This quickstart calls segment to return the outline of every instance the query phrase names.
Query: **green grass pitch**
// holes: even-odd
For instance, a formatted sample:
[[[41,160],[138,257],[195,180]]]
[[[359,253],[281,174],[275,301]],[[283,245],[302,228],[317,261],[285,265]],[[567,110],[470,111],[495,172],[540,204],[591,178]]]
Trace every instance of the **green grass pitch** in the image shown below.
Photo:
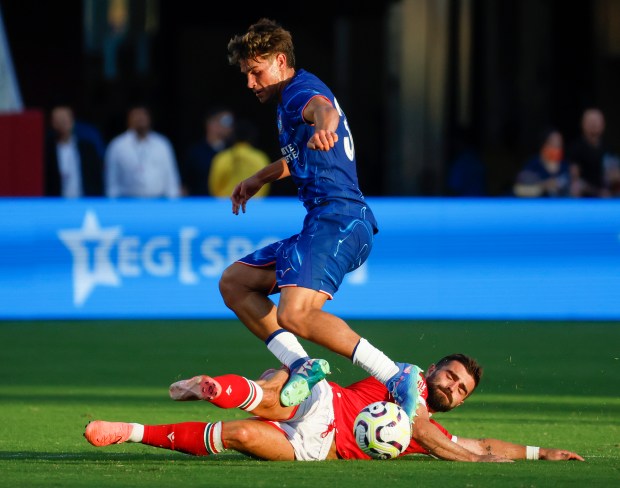
[[[0,482],[2,486],[91,487],[124,486],[130,487],[177,486],[329,487],[333,486],[560,487],[620,486],[620,322],[528,322],[350,321],[355,329],[394,359],[415,362],[424,368],[443,355],[461,351],[474,356],[485,366],[485,375],[479,389],[461,408],[435,417],[454,434],[469,437],[495,437],[522,443],[570,449],[586,457],[586,463],[517,462],[513,464],[451,463],[418,456],[389,461],[335,461],[315,463],[275,463],[252,460],[232,451],[215,457],[199,458],[134,444],[95,449],[82,436],[85,424],[92,419],[120,420],[153,423],[244,418],[243,412],[220,410],[204,402],[177,403],[168,399],[167,386],[178,379],[201,373],[212,374],[237,373],[252,377],[277,364],[266,348],[237,321],[161,321],[0,322]],[[362,370],[312,344],[304,343],[312,355],[330,360],[333,372],[330,379],[345,385],[364,376]]]

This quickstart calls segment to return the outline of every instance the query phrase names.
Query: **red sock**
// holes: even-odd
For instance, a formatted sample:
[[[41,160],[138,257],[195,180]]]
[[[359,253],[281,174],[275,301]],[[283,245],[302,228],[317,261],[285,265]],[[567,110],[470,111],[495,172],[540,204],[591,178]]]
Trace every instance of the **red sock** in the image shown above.
[[[173,450],[197,456],[205,456],[209,454],[216,454],[223,449],[221,437],[221,423],[187,422],[184,423],[152,426],[144,425],[144,434],[142,444]],[[209,445],[205,446],[205,439],[209,440]]]
[[[247,411],[253,411],[259,404],[263,397],[263,391],[261,387],[254,382],[238,375],[228,374],[229,375],[218,376],[213,378],[221,385],[222,390],[220,395],[209,402],[221,408],[240,408]]]

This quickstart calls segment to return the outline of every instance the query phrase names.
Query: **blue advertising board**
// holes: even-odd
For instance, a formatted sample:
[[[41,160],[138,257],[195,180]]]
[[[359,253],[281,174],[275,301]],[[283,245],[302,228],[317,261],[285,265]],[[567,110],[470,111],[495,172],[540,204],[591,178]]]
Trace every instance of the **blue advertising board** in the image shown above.
[[[368,263],[349,275],[333,300],[327,303],[325,309],[347,318],[471,319],[620,319],[620,200],[556,200],[368,198],[381,227]],[[118,200],[0,199],[0,319],[163,318],[233,318],[218,293],[218,278],[227,265],[260,246],[299,232],[305,211],[297,199],[272,197],[249,202],[246,215],[233,216],[228,199],[181,199],[173,201]]]

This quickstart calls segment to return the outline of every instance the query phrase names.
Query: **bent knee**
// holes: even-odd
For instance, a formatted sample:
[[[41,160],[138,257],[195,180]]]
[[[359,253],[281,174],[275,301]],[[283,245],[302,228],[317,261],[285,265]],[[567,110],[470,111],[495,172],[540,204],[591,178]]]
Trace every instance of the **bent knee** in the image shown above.
[[[230,266],[223,273],[219,281],[219,290],[225,304],[230,308],[232,308],[239,298],[241,289],[239,281],[238,281],[235,273],[230,271]]]
[[[252,442],[256,441],[257,435],[257,428],[250,422],[254,421],[241,421],[237,422],[231,422],[226,426],[224,438],[228,447],[235,448],[240,448],[248,445]]]
[[[266,295],[270,293],[275,283],[275,273],[273,269],[266,267],[251,267],[237,262],[230,265],[223,272],[219,282],[219,288],[224,300],[231,299],[241,296],[249,292],[259,292]]]
[[[219,289],[222,296],[226,299],[226,297],[232,295],[236,289],[238,289],[240,283],[239,281],[238,274],[233,267],[234,266],[230,266],[225,269],[220,278],[219,283]]]

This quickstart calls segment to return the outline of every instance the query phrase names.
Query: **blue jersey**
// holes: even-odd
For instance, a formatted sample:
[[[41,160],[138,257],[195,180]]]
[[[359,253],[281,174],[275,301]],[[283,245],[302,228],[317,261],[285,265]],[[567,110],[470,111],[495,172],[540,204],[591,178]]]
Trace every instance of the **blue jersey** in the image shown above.
[[[314,75],[302,69],[297,72],[282,92],[281,100],[277,108],[277,122],[281,152],[286,161],[292,178],[298,189],[299,198],[303,203],[308,212],[331,213],[342,214],[369,220],[376,232],[377,225],[370,209],[364,200],[364,196],[359,188],[353,139],[346,117],[330,89]],[[306,145],[314,133],[314,127],[303,119],[303,110],[311,99],[316,96],[324,97],[336,108],[340,116],[339,124],[337,129],[338,141],[330,151],[310,150]]]

